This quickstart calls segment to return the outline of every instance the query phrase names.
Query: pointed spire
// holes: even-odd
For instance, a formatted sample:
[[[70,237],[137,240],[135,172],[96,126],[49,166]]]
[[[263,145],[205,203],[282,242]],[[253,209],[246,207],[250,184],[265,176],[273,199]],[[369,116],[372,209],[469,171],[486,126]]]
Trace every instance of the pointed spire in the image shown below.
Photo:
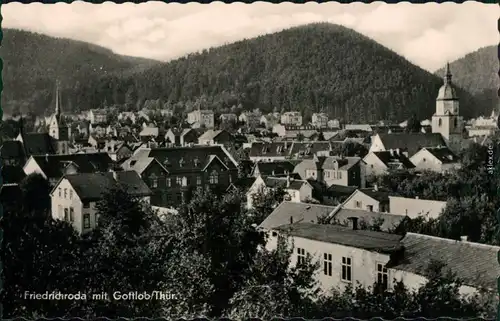
[[[445,79],[445,83],[450,83],[451,85],[452,75],[450,69],[450,65],[448,61],[446,65]]]
[[[57,80],[56,83],[56,100],[55,105],[56,103],[55,110],[55,115],[58,120],[61,113],[60,109],[60,105],[59,98],[60,100],[59,93],[59,80]]]

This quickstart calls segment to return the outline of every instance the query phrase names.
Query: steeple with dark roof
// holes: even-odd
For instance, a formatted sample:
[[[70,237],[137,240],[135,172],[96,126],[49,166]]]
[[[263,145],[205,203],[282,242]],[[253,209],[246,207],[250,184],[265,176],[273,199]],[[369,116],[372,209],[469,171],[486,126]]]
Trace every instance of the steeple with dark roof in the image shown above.
[[[437,100],[458,100],[455,89],[452,83],[452,76],[449,62],[447,62],[445,70],[444,80],[444,84],[443,85],[439,90]]]

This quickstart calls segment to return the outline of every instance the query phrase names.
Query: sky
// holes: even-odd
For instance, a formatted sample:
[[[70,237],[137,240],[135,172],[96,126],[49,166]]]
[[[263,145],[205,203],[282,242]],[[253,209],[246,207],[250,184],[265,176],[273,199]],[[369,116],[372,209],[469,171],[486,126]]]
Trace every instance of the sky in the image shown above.
[[[380,2],[365,4],[314,3],[298,4],[287,3],[273,4],[263,2],[226,4],[219,2],[208,4],[182,4],[155,2],[117,4],[110,2],[95,5],[78,1],[70,4],[12,3],[1,6],[3,28],[14,28],[33,31],[53,36],[69,38],[93,43],[110,49],[119,54],[143,57],[166,61],[207,48],[282,30],[290,27],[315,22],[330,22],[351,28],[373,39],[403,56],[413,63],[432,72],[441,67],[448,61],[452,61],[482,47],[500,43],[496,23],[500,13],[500,6],[493,4],[484,4],[470,1],[462,4],[448,3],[411,4],[407,2],[398,4],[387,4]]]

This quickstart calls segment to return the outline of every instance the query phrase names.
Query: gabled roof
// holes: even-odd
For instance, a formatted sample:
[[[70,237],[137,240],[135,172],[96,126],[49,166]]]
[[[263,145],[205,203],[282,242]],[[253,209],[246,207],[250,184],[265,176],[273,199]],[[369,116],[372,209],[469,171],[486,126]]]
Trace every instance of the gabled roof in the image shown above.
[[[336,169],[338,165],[338,170],[348,170],[352,167],[359,163],[362,159],[359,157],[344,157],[330,156],[328,157],[324,157],[321,166],[322,169]],[[320,159],[320,157],[317,158]]]
[[[294,142],[291,149],[290,154],[291,157],[298,156],[298,158],[312,158],[317,152],[330,150],[331,148],[330,142],[326,141],[317,141],[315,142]]]
[[[16,158],[24,158],[25,156],[24,148],[22,142],[14,140],[5,140],[0,147],[0,154],[3,159]]]
[[[294,169],[295,166],[291,163],[287,161],[275,161],[271,162],[257,162],[255,165],[254,172],[257,168],[260,175],[264,176],[269,175],[277,175],[291,173]]]
[[[380,202],[389,202],[389,196],[391,196],[391,192],[387,190],[370,188],[360,188],[362,189],[358,189],[358,191],[363,193],[376,200]]]
[[[265,177],[263,179],[266,187],[271,188],[276,188],[280,187],[280,188],[292,190],[299,190],[304,184],[308,184],[307,180],[302,180],[290,179],[289,186],[288,183],[288,177]]]
[[[388,254],[401,251],[402,247],[400,241],[403,236],[382,232],[378,232],[366,230],[353,230],[352,228],[336,225],[307,223],[302,223],[290,224],[281,226],[276,229],[292,236],[329,243],[337,244],[376,252]]]
[[[408,169],[415,168],[415,165],[411,162],[407,156],[402,153],[395,151],[380,151],[372,153],[389,168],[392,163],[400,163],[404,168]]]
[[[55,140],[47,133],[27,133],[22,136],[25,149],[28,155],[34,155],[55,154],[55,150],[54,146]]]
[[[157,137],[159,134],[159,128],[157,127],[146,127],[142,129],[142,131],[138,134],[141,136],[152,136]]]
[[[426,150],[444,164],[455,163],[459,162],[459,158],[448,148],[447,147],[444,147],[440,148],[425,148],[425,151]]]
[[[143,157],[145,158],[140,158],[134,159],[128,162],[126,161],[122,164],[122,168],[125,170],[132,170],[136,172],[141,175],[147,167],[149,167],[151,163],[155,162],[156,163],[166,172],[168,173],[168,169],[167,171],[164,166],[159,163],[158,162],[155,158],[149,157]]]
[[[440,147],[447,146],[441,134],[439,133],[392,133],[390,134],[378,134],[378,135],[384,146],[386,150],[395,149],[407,150],[410,157],[420,150],[421,148],[428,147]]]
[[[317,222],[319,218],[328,217],[337,207],[323,205],[285,201],[277,207],[274,210],[259,226],[260,228],[267,229],[272,229],[290,223],[291,218],[295,223],[302,222]]]
[[[220,134],[224,132],[224,130],[217,130],[209,129],[198,138],[199,141],[208,140],[208,141],[216,139]]]
[[[150,196],[152,193],[148,186],[144,182],[135,171],[122,171],[120,172],[116,172],[117,179],[115,180],[112,172],[88,173],[65,175],[64,178],[67,179],[79,197],[83,201],[96,201],[100,199],[104,193],[117,186],[121,185],[126,188],[127,192],[134,197],[141,197]]]
[[[388,263],[388,268],[405,271],[425,276],[426,269],[432,258],[438,259],[447,265],[445,268],[451,269],[467,286],[488,288],[492,289],[496,287],[498,275],[500,275],[500,267],[497,261],[497,257],[500,247],[476,243],[452,240],[425,235],[412,233],[407,233],[402,242],[405,248],[403,259],[399,260],[393,260]]]
[[[383,219],[383,222],[381,226],[381,231],[388,231],[397,228],[401,223],[401,222],[407,218],[406,216],[386,213],[365,211],[366,210],[346,209],[343,208],[336,212],[333,218],[339,222],[340,224],[344,224],[349,218],[354,217],[369,224],[373,224],[374,220]]]
[[[36,162],[48,179],[57,179],[63,176],[64,172],[63,171],[70,161],[78,166],[78,171],[81,173],[90,173],[107,171],[112,166],[114,162],[107,153],[89,153],[87,154],[55,155],[45,155],[31,156]]]
[[[180,172],[202,171],[206,164],[213,160],[215,155],[229,170],[237,170],[237,164],[229,153],[221,146],[193,146],[191,147],[179,147],[157,148],[144,148],[139,150],[128,160],[123,164],[126,166],[134,161],[138,162],[140,159],[149,158],[155,158],[169,173]]]

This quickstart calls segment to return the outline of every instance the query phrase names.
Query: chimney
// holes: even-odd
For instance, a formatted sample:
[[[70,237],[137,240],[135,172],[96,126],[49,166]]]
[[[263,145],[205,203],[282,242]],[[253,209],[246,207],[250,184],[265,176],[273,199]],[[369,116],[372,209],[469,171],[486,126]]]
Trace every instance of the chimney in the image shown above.
[[[468,240],[468,236],[461,236],[460,238],[462,242],[467,242]]]
[[[348,219],[351,221],[352,225],[352,230],[358,230],[358,218],[356,217],[349,217]]]
[[[379,185],[375,184],[373,186],[373,191],[378,191],[378,186]]]

